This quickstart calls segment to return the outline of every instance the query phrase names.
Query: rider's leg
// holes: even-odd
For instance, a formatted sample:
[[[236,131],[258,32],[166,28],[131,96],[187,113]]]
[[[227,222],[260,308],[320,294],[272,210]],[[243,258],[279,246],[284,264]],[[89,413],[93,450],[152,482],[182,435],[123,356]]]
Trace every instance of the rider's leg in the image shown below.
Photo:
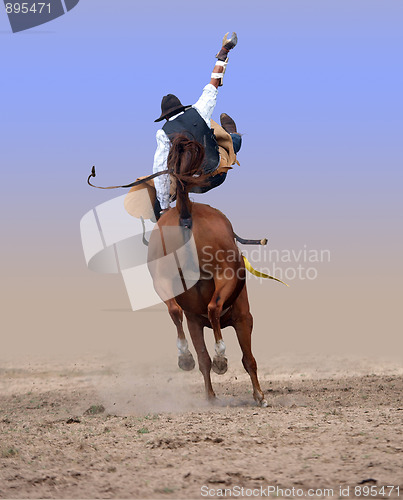
[[[222,113],[220,116],[220,120],[221,124],[225,131],[231,135],[232,140],[235,154],[239,153],[242,143],[242,139],[241,135],[237,131],[236,122],[226,113]]]
[[[230,134],[233,142],[233,146],[235,154],[237,154],[241,148],[242,142],[242,138],[241,134],[237,133],[232,133]]]
[[[210,83],[217,88],[223,84],[223,79],[225,71],[228,61],[228,57],[229,51],[235,47],[237,43],[237,36],[234,31],[228,39],[229,32],[224,36],[223,43],[222,47],[216,57],[218,60],[215,66],[211,75],[211,79]]]

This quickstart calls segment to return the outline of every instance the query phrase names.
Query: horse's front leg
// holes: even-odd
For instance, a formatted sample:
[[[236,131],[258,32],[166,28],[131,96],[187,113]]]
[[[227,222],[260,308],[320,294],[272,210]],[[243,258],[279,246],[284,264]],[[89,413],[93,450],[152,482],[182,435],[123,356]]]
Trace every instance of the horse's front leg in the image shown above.
[[[177,303],[173,298],[166,301],[165,302],[168,308],[169,313],[177,329],[178,365],[182,370],[188,371],[192,370],[195,366],[195,362],[193,357],[188,347],[188,343],[186,339],[183,327],[183,311]]]

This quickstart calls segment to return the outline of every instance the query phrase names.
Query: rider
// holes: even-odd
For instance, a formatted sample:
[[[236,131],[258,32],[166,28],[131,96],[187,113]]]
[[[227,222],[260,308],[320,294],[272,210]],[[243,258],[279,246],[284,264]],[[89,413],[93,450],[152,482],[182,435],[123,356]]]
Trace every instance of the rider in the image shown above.
[[[222,85],[223,78],[228,60],[228,53],[237,43],[237,36],[234,32],[229,39],[228,33],[224,36],[222,48],[216,56],[218,60],[213,70],[210,83],[206,85],[200,98],[193,106],[183,106],[180,100],[173,94],[169,94],[163,97],[161,104],[161,115],[155,122],[166,120],[165,125],[156,133],[157,149],[154,157],[153,174],[167,169],[167,160],[172,139],[179,133],[185,133],[205,146],[205,159],[203,165],[203,172],[209,175],[209,182],[206,187],[195,189],[194,192],[205,192],[223,183],[229,170],[233,164],[237,163],[236,156],[241,146],[241,135],[237,133],[236,125],[233,119],[223,112],[220,117],[221,127],[210,119],[216,104],[218,87]],[[162,213],[169,209],[170,195],[170,177],[168,173],[154,179],[157,197],[154,207],[155,216],[158,220]]]

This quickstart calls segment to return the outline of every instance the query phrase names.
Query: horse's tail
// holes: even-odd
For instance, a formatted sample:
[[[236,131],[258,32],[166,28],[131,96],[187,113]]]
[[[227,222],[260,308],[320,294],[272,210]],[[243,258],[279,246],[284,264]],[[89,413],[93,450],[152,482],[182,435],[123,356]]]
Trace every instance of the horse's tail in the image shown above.
[[[176,180],[177,207],[180,214],[180,224],[190,229],[192,225],[191,214],[191,206],[188,194],[190,188],[197,186],[202,186],[206,184],[206,177],[202,172],[202,165],[205,154],[204,148],[199,142],[190,139],[184,135],[177,135],[173,141],[170,150],[167,163],[168,169],[171,174]]]

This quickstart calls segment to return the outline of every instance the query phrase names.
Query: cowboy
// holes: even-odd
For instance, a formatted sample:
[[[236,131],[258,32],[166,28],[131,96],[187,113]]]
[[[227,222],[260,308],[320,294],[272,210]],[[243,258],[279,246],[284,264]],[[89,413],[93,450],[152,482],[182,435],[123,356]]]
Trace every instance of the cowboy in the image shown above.
[[[218,87],[222,86],[223,78],[228,61],[228,52],[237,45],[237,36],[234,32],[229,39],[228,33],[224,36],[222,48],[216,56],[217,60],[212,73],[210,83],[206,85],[200,98],[193,106],[184,106],[175,95],[169,94],[163,97],[161,104],[161,115],[155,122],[166,120],[165,125],[156,133],[157,147],[154,158],[153,174],[160,172],[167,169],[167,160],[172,140],[178,134],[184,134],[204,145],[205,149],[205,159],[203,165],[203,173],[209,175],[208,184],[202,188],[195,188],[193,192],[206,192],[223,183],[227,175],[227,171],[237,162],[236,155],[240,149],[242,140],[234,121],[229,115],[222,113],[220,117],[221,127],[211,119],[216,103]],[[153,179],[157,195],[154,206],[155,216],[158,220],[162,213],[169,209],[171,186],[170,174],[165,174]]]

